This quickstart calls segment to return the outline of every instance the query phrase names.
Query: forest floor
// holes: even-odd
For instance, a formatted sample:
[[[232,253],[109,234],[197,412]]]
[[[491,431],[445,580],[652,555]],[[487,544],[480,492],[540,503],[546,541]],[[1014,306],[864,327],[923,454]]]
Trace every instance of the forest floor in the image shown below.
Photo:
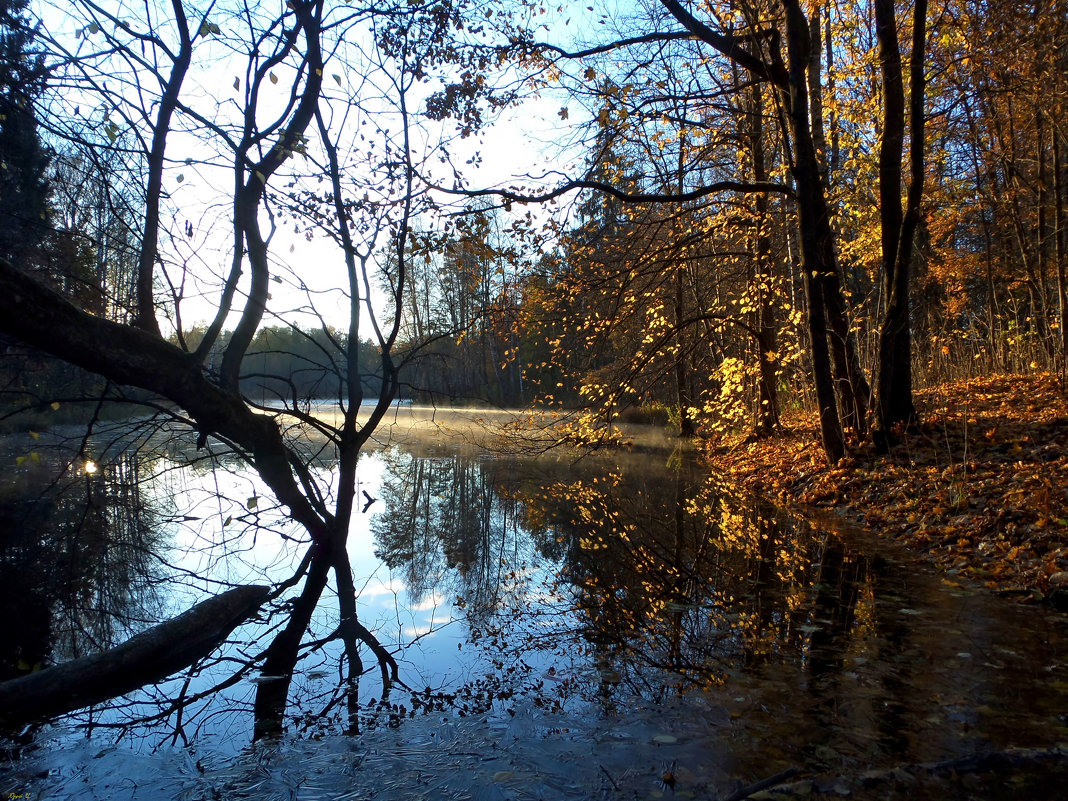
[[[828,467],[820,446],[815,413],[785,415],[783,435],[765,440],[725,439],[708,447],[712,464],[736,482],[796,514],[831,511],[873,532],[896,537],[949,572],[980,580],[993,590],[1026,601],[1046,601],[1068,610],[1068,399],[1051,374],[1037,375],[999,375],[952,382],[916,391],[915,400],[921,423],[912,431],[900,435],[888,454],[879,456],[869,442],[855,447],[836,467]]]

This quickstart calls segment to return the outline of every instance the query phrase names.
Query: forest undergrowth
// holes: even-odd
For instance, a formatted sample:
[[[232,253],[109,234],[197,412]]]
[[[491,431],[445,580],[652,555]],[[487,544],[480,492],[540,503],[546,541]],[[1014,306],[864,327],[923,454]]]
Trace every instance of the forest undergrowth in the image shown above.
[[[788,511],[802,515],[831,511],[881,536],[893,536],[949,573],[979,580],[992,590],[1028,602],[1045,602],[1068,611],[1068,398],[1051,374],[995,375],[945,383],[915,392],[920,423],[911,430],[900,433],[889,453],[880,456],[869,442],[852,448],[842,461],[830,468],[820,445],[815,412],[796,412],[785,416],[780,436],[756,441],[739,437],[709,444],[707,453],[712,465],[748,490],[761,494]]]

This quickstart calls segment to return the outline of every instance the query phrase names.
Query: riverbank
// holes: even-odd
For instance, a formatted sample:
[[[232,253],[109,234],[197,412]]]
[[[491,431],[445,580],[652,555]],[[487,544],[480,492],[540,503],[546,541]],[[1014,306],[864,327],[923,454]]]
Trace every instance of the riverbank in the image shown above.
[[[763,441],[726,440],[710,445],[707,452],[713,466],[744,487],[801,516],[831,511],[879,535],[896,537],[949,573],[981,580],[992,590],[1027,601],[1046,601],[1068,610],[1068,400],[1050,374],[992,376],[953,382],[915,392],[921,422],[914,432],[903,435],[888,455],[877,455],[869,442],[855,448],[833,469],[827,465],[820,446],[814,413],[785,415],[783,435]]]

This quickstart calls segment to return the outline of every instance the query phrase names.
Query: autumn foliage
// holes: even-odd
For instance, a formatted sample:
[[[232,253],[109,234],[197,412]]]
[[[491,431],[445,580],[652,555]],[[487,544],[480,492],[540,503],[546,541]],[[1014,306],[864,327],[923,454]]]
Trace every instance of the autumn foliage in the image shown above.
[[[950,382],[916,393],[923,423],[902,436],[901,445],[883,456],[867,445],[834,467],[828,467],[817,443],[811,413],[788,415],[782,439],[721,442],[711,453],[715,465],[746,487],[770,496],[787,508],[810,515],[829,510],[877,534],[894,536],[950,572],[983,580],[991,588],[1035,600],[1068,586],[1068,400],[1051,375],[998,375]]]

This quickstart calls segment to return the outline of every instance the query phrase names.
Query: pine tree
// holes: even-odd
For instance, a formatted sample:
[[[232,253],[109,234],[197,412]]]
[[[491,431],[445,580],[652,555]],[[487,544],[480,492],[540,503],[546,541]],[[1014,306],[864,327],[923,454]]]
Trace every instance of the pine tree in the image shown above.
[[[0,0],[0,257],[24,268],[36,261],[50,226],[48,172],[51,156],[40,140],[34,104],[45,87],[46,71],[41,55],[33,50],[35,32],[25,15],[28,0]]]

